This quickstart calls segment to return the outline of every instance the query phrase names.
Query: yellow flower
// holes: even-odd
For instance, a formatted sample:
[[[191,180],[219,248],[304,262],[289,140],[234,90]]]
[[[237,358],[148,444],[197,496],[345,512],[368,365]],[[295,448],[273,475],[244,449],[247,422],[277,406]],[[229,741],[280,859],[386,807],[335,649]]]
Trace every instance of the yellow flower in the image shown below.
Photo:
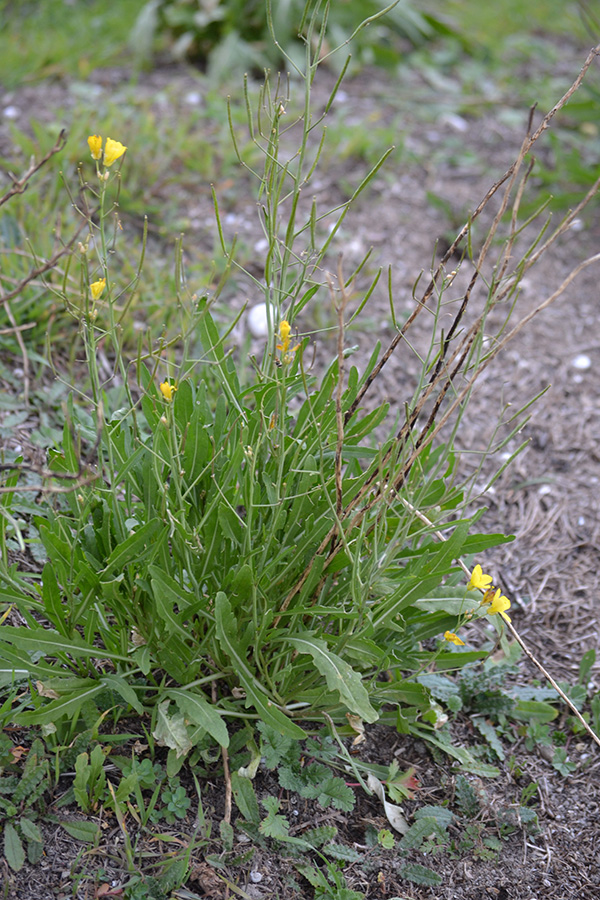
[[[94,301],[98,300],[105,288],[107,279],[103,278],[91,284],[90,285],[90,290],[92,297]]]
[[[279,327],[279,335],[282,343],[277,344],[277,349],[281,350],[285,355],[289,350],[290,341],[289,337],[291,330],[291,326],[287,320],[281,320]]]
[[[107,137],[104,152],[104,157],[103,162],[106,167],[110,166],[124,154],[127,149],[128,148],[121,143],[113,140]]]
[[[278,350],[282,351],[282,362],[287,364],[291,362],[293,358],[293,355],[301,345],[297,344],[292,347],[290,345],[290,340],[291,326],[287,320],[281,320],[279,327],[279,336],[281,342],[276,345]]]
[[[490,604],[489,609],[486,611],[488,615],[495,615],[499,613],[508,621],[511,622],[510,617],[504,612],[511,607],[511,602],[507,597],[501,594],[501,590],[499,588],[494,592],[489,590],[484,596],[484,602],[489,602]]]
[[[492,577],[483,573],[480,565],[476,565],[473,570],[469,583],[467,587],[468,590],[477,589],[484,591],[488,590],[490,588],[492,581]]]
[[[177,389],[177,385],[171,385],[169,382],[165,381],[158,386],[163,396],[167,402],[171,402],[175,393]]]
[[[464,645],[464,641],[459,638],[455,633],[448,631],[444,632],[444,640],[453,643],[458,646]]]
[[[99,135],[93,135],[88,137],[87,141],[88,143],[92,158],[95,160],[99,160],[102,155],[102,137]]]

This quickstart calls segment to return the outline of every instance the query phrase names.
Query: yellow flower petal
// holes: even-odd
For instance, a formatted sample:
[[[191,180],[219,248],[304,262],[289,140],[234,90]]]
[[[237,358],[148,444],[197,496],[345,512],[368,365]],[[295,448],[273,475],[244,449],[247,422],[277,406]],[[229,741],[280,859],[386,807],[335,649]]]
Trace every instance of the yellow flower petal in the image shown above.
[[[467,587],[468,590],[477,589],[484,591],[491,587],[492,577],[483,573],[482,569],[480,565],[476,565],[473,570],[469,583]]]
[[[503,613],[511,607],[511,602],[507,597],[501,594],[501,590],[497,588],[486,614],[491,615],[495,615],[499,613]]]
[[[465,642],[458,637],[455,633],[448,631],[444,632],[444,640],[453,643],[458,646],[464,645]]]
[[[177,390],[177,386],[171,384],[165,381],[158,386],[163,396],[167,402],[172,402],[174,394]]]
[[[105,146],[103,163],[106,167],[110,166],[124,154],[127,149],[128,148],[121,143],[113,140],[107,137]]]
[[[91,284],[90,285],[90,289],[91,295],[94,301],[98,300],[105,288],[107,279],[103,278]]]
[[[87,140],[91,155],[94,160],[99,160],[102,155],[102,137],[99,135],[90,135]]]

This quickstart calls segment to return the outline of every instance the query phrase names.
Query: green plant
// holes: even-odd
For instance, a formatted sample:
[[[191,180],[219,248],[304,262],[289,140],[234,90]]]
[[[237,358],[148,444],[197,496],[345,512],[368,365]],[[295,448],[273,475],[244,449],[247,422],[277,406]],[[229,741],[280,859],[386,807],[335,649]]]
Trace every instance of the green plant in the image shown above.
[[[298,867],[300,872],[315,890],[315,900],[352,900],[361,900],[365,897],[364,893],[348,888],[345,876],[339,865],[327,861],[323,871],[312,865],[306,864]]]
[[[320,759],[330,762],[337,757],[336,747],[331,739],[325,738],[324,744],[315,740],[308,740],[303,747],[291,737],[282,736],[279,732],[263,723],[259,723],[258,728],[261,734],[261,754],[267,769],[277,769],[278,780],[282,788],[296,792],[300,797],[317,800],[322,807],[326,808],[331,805],[335,808],[350,811],[354,806],[354,795],[343,779],[332,774],[329,768]]]
[[[3,26],[0,32],[0,55],[3,84],[8,91],[25,80],[36,81],[45,78],[58,78],[69,75],[84,81],[94,69],[125,57],[127,34],[133,26],[139,10],[139,0],[122,0],[117,7],[95,0],[82,4],[49,3],[40,5],[34,0],[19,2],[12,0],[1,0],[0,10]],[[94,41],[84,41],[85,36],[94,33]]]
[[[169,786],[162,791],[161,796],[161,801],[164,806],[160,809],[156,809],[152,817],[155,822],[163,818],[168,824],[172,824],[178,819],[185,819],[192,802],[188,796],[184,787],[180,784],[178,779],[174,778],[169,781]]]
[[[435,690],[446,689],[450,708],[468,704],[480,731],[498,756],[499,738],[482,716],[555,715],[555,709],[528,699],[506,705],[488,667],[486,689],[477,681],[453,688],[443,673],[485,658],[489,649],[468,648],[457,633],[465,621],[486,616],[507,649],[508,602],[476,565],[465,587],[465,561],[507,538],[481,535],[464,499],[470,485],[458,473],[453,443],[476,379],[524,323],[508,326],[522,277],[570,226],[577,208],[550,234],[529,234],[518,213],[529,172],[519,175],[526,155],[552,118],[526,139],[515,163],[475,209],[415,302],[414,311],[398,325],[390,279],[390,311],[397,332],[384,352],[378,343],[360,369],[350,366],[346,329],[359,320],[381,274],[365,279],[366,256],[351,273],[329,274],[343,222],[386,160],[385,152],[345,201],[331,210],[307,199],[326,137],[321,122],[336,100],[337,80],[321,118],[313,114],[311,91],[326,39],[325,27],[312,17],[305,36],[304,93],[299,103],[284,84],[267,77],[256,98],[246,85],[242,101],[248,133],[242,142],[231,114],[233,144],[245,171],[255,180],[259,220],[267,250],[257,269],[244,271],[228,238],[215,195],[217,239],[224,259],[222,278],[211,293],[189,294],[179,252],[175,265],[180,338],[149,334],[129,356],[122,338],[128,303],[141,281],[145,244],[127,282],[112,265],[118,248],[120,180],[129,164],[120,143],[118,159],[96,134],[88,140],[97,171],[84,184],[78,211],[86,230],[71,263],[80,288],[76,301],[64,291],[64,302],[79,321],[87,368],[68,395],[61,443],[49,452],[48,465],[35,470],[46,494],[33,519],[46,560],[40,577],[11,564],[5,551],[0,572],[3,602],[19,611],[22,621],[0,627],[0,660],[12,690],[3,716],[19,724],[76,733],[111,714],[115,724],[134,711],[154,744],[168,749],[165,786],[157,772],[132,767],[115,788],[103,769],[101,748],[78,750],[75,793],[83,809],[111,803],[123,831],[128,868],[135,870],[135,848],[124,825],[125,810],[136,810],[140,822],[183,820],[192,801],[174,779],[186,759],[226,758],[240,733],[257,767],[253,730],[261,731],[261,749],[283,786],[348,811],[353,793],[331,770],[328,744],[308,744],[313,759],[302,766],[299,745],[325,721],[333,735],[356,733],[378,720],[425,739],[483,776],[498,771],[452,743]],[[269,333],[261,356],[246,373],[220,302],[234,272],[264,301]],[[423,310],[431,312],[430,345],[420,352],[416,390],[394,411],[368,392]],[[267,816],[261,819],[249,772],[231,775],[231,790],[245,819],[264,837],[294,843],[275,797],[264,802]],[[314,373],[308,365],[310,335],[301,329],[315,303],[330,303],[333,318],[331,359]],[[475,259],[471,259],[471,224],[498,192],[501,207]],[[464,243],[470,287],[450,301],[457,273],[448,262]],[[333,863],[319,889],[346,890]],[[435,873],[406,865],[407,878],[433,884]],[[443,826],[427,822],[411,833],[415,841],[431,827],[441,842]],[[385,768],[396,796],[403,796],[396,770]],[[231,823],[223,821],[222,840],[232,846]],[[521,256],[516,249],[524,234],[529,238]],[[474,292],[486,272],[483,296]],[[4,494],[15,491],[13,473]],[[522,422],[511,420],[511,437]]]
[[[103,749],[100,745],[96,745],[90,754],[83,752],[77,758],[75,765],[75,776],[73,788],[76,801],[82,811],[87,813],[97,810],[100,801],[105,799],[106,783],[106,776],[104,770],[105,755]]]
[[[86,205],[80,210],[100,255],[94,263],[85,240],[79,249],[83,295],[79,306],[89,371],[89,391],[70,394],[62,450],[51,451],[49,472],[61,483],[77,487],[35,520],[48,559],[39,585],[9,569],[3,576],[11,598],[26,618],[28,630],[3,627],[0,637],[6,661],[33,676],[44,689],[33,691],[14,713],[21,723],[75,722],[84,710],[130,709],[151,715],[154,739],[170,749],[170,772],[207,733],[223,747],[229,740],[223,718],[255,716],[293,740],[306,734],[293,719],[319,719],[323,709],[338,723],[348,710],[369,723],[383,704],[404,703],[407,722],[437,721],[425,688],[402,680],[399,671],[435,659],[450,667],[480,657],[478,653],[451,654],[443,643],[432,653],[414,655],[418,642],[455,625],[476,603],[457,584],[451,561],[463,550],[494,545],[503,537],[469,537],[472,520],[460,517],[461,491],[452,484],[454,461],[446,445],[430,450],[432,420],[409,440],[425,401],[438,389],[441,403],[451,381],[440,363],[450,344],[430,354],[435,373],[424,393],[426,368],[406,424],[378,450],[370,445],[370,433],[385,420],[386,404],[363,414],[359,405],[377,368],[375,353],[362,377],[353,368],[345,386],[344,317],[349,300],[349,280],[339,273],[338,282],[314,280],[351,205],[380,167],[382,159],[337,212],[336,226],[326,234],[321,224],[328,212],[300,211],[300,197],[317,166],[321,143],[311,148],[310,92],[324,35],[313,22],[307,53],[305,110],[296,121],[301,150],[284,164],[279,136],[286,99],[265,82],[255,119],[247,119],[253,141],[266,158],[258,192],[264,199],[262,221],[269,247],[264,269],[272,335],[255,381],[243,386],[205,299],[180,297],[184,323],[177,385],[162,374],[161,349],[140,351],[133,370],[124,357],[120,326],[128,306],[115,301],[138,283],[116,289],[108,267],[116,238],[118,189],[111,195],[112,158],[103,169],[102,148],[89,141],[99,166],[98,223]],[[330,293],[338,321],[338,354],[319,384],[303,367],[305,340],[293,344],[287,319],[297,318],[320,289]],[[97,358],[99,342],[106,343],[121,385],[102,379]],[[450,580],[433,610],[417,605],[449,575]],[[229,685],[218,705],[210,704],[204,691],[212,684]],[[435,526],[425,526],[412,509],[437,509]],[[430,536],[439,528],[453,530],[447,543],[434,544]],[[218,220],[219,234],[229,267],[236,265]],[[394,682],[379,682],[378,671],[393,669]],[[52,652],[34,662],[29,651],[34,647]],[[475,364],[471,342],[461,358]],[[109,669],[95,665],[100,647]],[[294,397],[302,401],[297,415],[289,411]],[[41,612],[51,629],[40,625],[33,614]],[[88,461],[97,453],[98,466],[93,473]]]
[[[3,826],[3,850],[6,861],[13,871],[20,871],[26,860],[30,863],[37,863],[42,856],[44,839],[36,820],[44,813],[43,795],[49,790],[50,785],[48,760],[41,740],[36,739],[27,752],[24,765],[21,772],[15,762],[15,750],[9,738],[0,736],[0,810]]]
[[[220,77],[252,68],[262,72],[266,65],[278,66],[291,57],[297,65],[302,65],[304,53],[303,43],[318,22],[319,28],[327,23],[329,39],[334,45],[347,44],[360,61],[383,65],[397,63],[401,50],[400,36],[418,44],[438,34],[453,32],[450,24],[432,13],[423,13],[406,0],[396,0],[384,8],[372,0],[361,0],[360,4],[332,4],[319,0],[308,4],[303,0],[291,0],[265,5],[264,0],[254,0],[250,3],[237,0],[149,0],[143,8],[132,31],[131,45],[142,60],[150,58],[156,39],[169,39],[171,52],[178,58],[187,58],[204,66]],[[365,21],[371,25],[368,34],[356,25]],[[277,35],[277,41],[270,40],[273,27]]]

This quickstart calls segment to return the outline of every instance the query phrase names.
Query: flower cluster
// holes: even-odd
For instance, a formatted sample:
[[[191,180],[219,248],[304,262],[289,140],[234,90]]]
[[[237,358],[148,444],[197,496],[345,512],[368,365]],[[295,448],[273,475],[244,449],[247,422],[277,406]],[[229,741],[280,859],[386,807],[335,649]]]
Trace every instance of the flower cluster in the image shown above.
[[[87,140],[91,155],[94,160],[98,162],[102,160],[104,166],[108,168],[122,156],[128,148],[119,142],[107,137],[103,151],[103,138],[99,135],[90,135]]]
[[[511,606],[510,600],[502,594],[500,589],[495,589],[492,583],[492,577],[483,573],[480,565],[476,565],[473,570],[468,586],[468,590],[476,589],[483,592],[482,606],[488,605],[485,614],[492,615],[500,614],[506,621],[511,622],[510,618],[506,612]]]
[[[508,622],[512,621],[506,612],[511,606],[510,600],[506,596],[502,595],[501,590],[493,587],[491,575],[484,574],[480,565],[476,565],[473,570],[467,588],[469,590],[481,590],[483,597],[479,605],[488,607],[483,611],[488,615],[495,615],[499,614]],[[443,636],[445,641],[460,646],[465,644],[454,632],[446,631]],[[466,618],[471,618],[472,613],[468,613]]]
[[[281,351],[281,362],[284,364],[289,364],[293,359],[293,355],[298,349],[300,345],[296,344],[292,348],[290,340],[291,326],[287,320],[282,320],[279,325],[279,333],[280,343],[277,343],[277,349]]]

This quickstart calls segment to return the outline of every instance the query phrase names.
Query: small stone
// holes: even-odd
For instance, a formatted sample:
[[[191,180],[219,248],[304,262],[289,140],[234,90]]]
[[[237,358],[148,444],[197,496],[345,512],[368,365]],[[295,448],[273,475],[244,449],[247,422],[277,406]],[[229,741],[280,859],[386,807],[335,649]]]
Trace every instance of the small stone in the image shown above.
[[[258,338],[266,337],[268,334],[268,330],[267,309],[266,304],[262,303],[255,306],[250,309],[247,314],[247,320],[248,328],[253,337]]]
[[[199,105],[202,99],[201,92],[192,90],[188,92],[185,96],[185,102],[189,105]]]
[[[592,364],[590,357],[584,354],[580,354],[573,359],[571,365],[575,368],[581,370],[585,370],[590,368]]]

